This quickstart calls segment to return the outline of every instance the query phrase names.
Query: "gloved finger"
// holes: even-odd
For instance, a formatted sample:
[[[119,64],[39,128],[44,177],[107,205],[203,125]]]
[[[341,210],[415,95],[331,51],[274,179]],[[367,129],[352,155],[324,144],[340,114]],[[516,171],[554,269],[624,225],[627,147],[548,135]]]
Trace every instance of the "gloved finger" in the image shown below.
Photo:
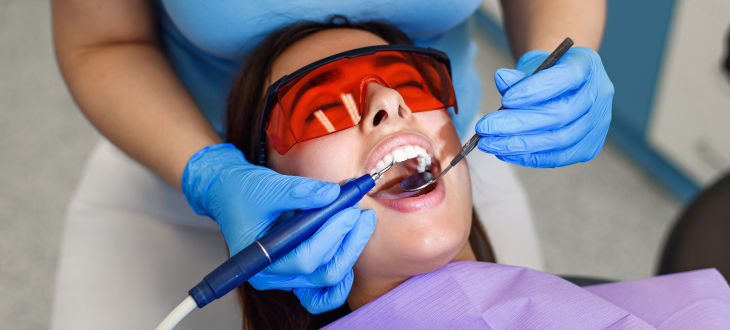
[[[532,74],[550,54],[550,52],[541,50],[533,50],[527,52],[521,56],[516,64],[516,69],[521,71],[527,74]]]
[[[281,181],[286,181],[286,186],[281,190],[280,201],[279,205],[284,205],[284,209],[280,211],[299,209],[303,209],[301,210],[323,207],[333,202],[339,195],[340,188],[338,184],[329,182],[325,182],[309,178],[290,176],[282,176]]]
[[[482,152],[502,156],[551,151],[565,148],[567,146],[571,146],[577,143],[581,140],[594,128],[598,121],[595,115],[587,113],[571,123],[558,129],[538,132],[531,134],[503,135],[493,136],[485,136],[481,138],[478,143],[478,147]]]
[[[290,290],[294,288],[316,288],[332,286],[341,281],[352,268],[373,232],[375,228],[376,216],[374,210],[365,210],[360,214],[360,218],[352,230],[346,236],[331,260],[308,275],[301,276],[274,274],[268,268],[255,276],[249,282],[258,290],[275,289]]]
[[[222,233],[228,245],[229,249],[230,257],[232,257],[262,236],[274,227],[275,221],[281,214],[273,214],[270,221],[261,221],[246,231],[242,234],[237,234],[243,231],[243,222],[239,221],[228,225],[225,230],[221,230]]]
[[[570,92],[537,105],[533,105],[522,109],[506,109],[493,112],[486,115],[479,120],[475,127],[475,132],[483,136],[498,135],[510,135],[532,133],[548,130],[558,129],[576,120],[590,110],[593,104],[587,93],[575,92]]]
[[[321,288],[297,288],[293,289],[293,293],[298,297],[303,307],[305,307],[311,314],[317,314],[338,308],[344,304],[352,286],[354,274],[351,268],[343,280],[333,286]]]
[[[581,162],[586,162],[594,158],[601,150],[605,142],[606,133],[610,120],[610,116],[605,116],[596,127],[592,130],[580,141],[573,145],[563,149],[553,151],[504,156],[497,156],[498,159],[513,164],[527,167],[540,168],[552,168],[569,165]]]
[[[246,175],[241,175],[235,172],[219,179],[236,183],[237,186],[248,187],[247,195],[253,197],[250,204],[263,206],[263,209],[272,214],[295,209],[308,209],[322,207],[327,205],[336,199],[339,194],[339,187],[336,183],[326,182],[304,177],[283,175],[267,169]]]
[[[351,231],[347,234],[338,250],[327,264],[320,267],[306,278],[312,285],[321,287],[332,286],[341,281],[352,268],[359,257],[372,234],[376,225],[376,215],[374,210],[365,210],[361,212],[359,219]]]
[[[272,274],[283,275],[307,275],[313,273],[318,268],[331,260],[336,252],[340,247],[345,237],[353,228],[358,221],[360,214],[360,210],[355,207],[350,207],[339,212],[331,218],[308,239],[268,267],[267,271]],[[309,285],[309,283],[300,283],[296,284],[292,284],[292,288],[298,285]]]
[[[497,88],[501,95],[504,95],[507,90],[526,76],[524,72],[518,70],[508,69],[498,69],[494,75],[495,84]]]
[[[570,90],[574,90],[582,86],[585,81],[589,79],[592,71],[592,60],[587,48],[583,49],[576,49],[582,47],[577,47],[571,49],[551,67],[543,70],[531,76],[524,79],[510,88],[504,95],[502,99],[503,106],[507,108],[521,108],[548,100],[556,97]]]
[[[276,220],[283,212],[298,209],[308,209],[326,206],[335,200],[339,194],[339,187],[336,183],[326,182],[304,177],[282,175],[268,169],[252,175],[245,176],[245,181],[239,182],[241,186],[254,187],[249,193],[253,196],[253,200],[248,203],[259,206],[259,210],[240,210],[236,213],[240,216],[239,221],[232,221],[227,223],[226,229],[222,230],[232,256],[253,242],[272,228]],[[242,218],[254,216],[256,211],[266,210],[268,213],[258,214],[260,221],[252,226],[245,221],[240,221]],[[208,204],[215,210],[225,210],[224,206],[216,206],[217,203],[227,202],[227,200],[211,199]],[[222,176],[220,180],[230,180],[234,182],[235,178]],[[240,207],[240,199],[233,202],[236,207]],[[230,233],[245,233],[231,237]],[[246,229],[245,224],[252,227]]]

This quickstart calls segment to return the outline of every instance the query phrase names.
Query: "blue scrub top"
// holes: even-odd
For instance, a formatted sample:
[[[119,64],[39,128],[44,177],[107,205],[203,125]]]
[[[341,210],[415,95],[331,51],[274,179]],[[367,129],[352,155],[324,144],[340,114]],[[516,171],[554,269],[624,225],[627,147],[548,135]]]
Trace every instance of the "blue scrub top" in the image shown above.
[[[473,63],[477,50],[476,43],[471,39],[472,29],[468,19],[481,4],[481,0],[407,0],[391,1],[385,0],[353,1],[331,0],[282,0],[276,1],[242,0],[158,0],[157,12],[163,50],[172,66],[199,106],[220,135],[224,137],[226,102],[235,76],[247,53],[259,45],[268,34],[280,28],[302,20],[325,21],[335,14],[343,15],[353,22],[382,21],[395,25],[406,33],[418,46],[435,48],[445,52],[451,58],[453,81],[460,113],[452,117],[460,137],[464,136],[480,104],[481,82]]]

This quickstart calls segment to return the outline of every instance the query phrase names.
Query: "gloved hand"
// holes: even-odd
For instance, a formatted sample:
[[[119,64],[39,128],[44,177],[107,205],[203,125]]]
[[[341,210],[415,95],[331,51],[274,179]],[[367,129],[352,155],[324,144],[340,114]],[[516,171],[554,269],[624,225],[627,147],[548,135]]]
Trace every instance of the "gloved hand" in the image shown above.
[[[268,168],[253,165],[247,162],[242,153],[231,144],[221,144],[203,148],[191,157],[183,174],[182,189],[189,203],[196,213],[211,217],[219,224],[232,256],[271,230],[282,212],[297,209],[308,209],[322,207],[334,201],[339,194],[339,185],[307,178],[281,175]],[[355,206],[338,213],[326,222],[315,234],[292,251],[249,280],[253,287],[259,290],[276,289],[293,290],[307,310],[315,314],[337,308],[343,304],[352,286],[353,276],[352,267],[362,251],[375,227],[376,218],[374,210],[361,211]]]
[[[482,136],[477,147],[484,152],[496,155],[500,159],[506,162],[523,166],[543,168],[564,166],[593,159],[601,151],[610,123],[614,88],[606,73],[598,54],[591,49],[583,47],[573,47],[552,67],[525,78],[527,74],[531,74],[545,59],[550,53],[543,51],[531,51],[520,57],[515,70],[500,69],[495,72],[495,81],[498,89],[503,96],[502,105],[507,109],[496,111],[485,116],[476,124],[475,131]]]

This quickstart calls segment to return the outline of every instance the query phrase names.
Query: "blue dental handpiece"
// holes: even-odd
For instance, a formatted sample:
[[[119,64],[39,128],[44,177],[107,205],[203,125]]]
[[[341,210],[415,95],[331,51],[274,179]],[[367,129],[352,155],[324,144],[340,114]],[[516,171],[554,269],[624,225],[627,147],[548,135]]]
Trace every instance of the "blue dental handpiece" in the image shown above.
[[[202,308],[214,300],[222,297],[291,251],[311,236],[329,219],[340,211],[356,204],[375,186],[375,181],[394,165],[390,164],[385,168],[373,174],[368,174],[344,184],[340,187],[340,194],[332,203],[322,208],[306,210],[297,213],[233,256],[209,274],[199,283],[189,291],[189,295],[195,300],[197,307]]]

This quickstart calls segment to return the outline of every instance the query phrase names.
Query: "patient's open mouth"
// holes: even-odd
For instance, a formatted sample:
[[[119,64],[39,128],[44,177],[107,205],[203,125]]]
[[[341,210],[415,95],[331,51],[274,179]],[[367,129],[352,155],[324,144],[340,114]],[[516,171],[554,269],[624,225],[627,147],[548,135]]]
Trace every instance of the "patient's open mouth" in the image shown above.
[[[427,194],[434,190],[435,186],[431,185],[420,191],[407,192],[403,191],[400,187],[401,182],[406,178],[414,174],[422,171],[418,163],[420,159],[415,158],[400,162],[396,162],[391,169],[387,171],[384,175],[378,182],[376,186],[373,190],[371,196],[376,199],[398,199],[422,196]],[[436,166],[432,166],[429,164],[427,171],[434,173],[433,172]]]
[[[428,171],[434,174],[440,173],[441,167],[439,161],[434,157],[430,141],[416,134],[410,133],[403,133],[392,137],[380,143],[369,159],[367,168],[370,168],[370,173],[380,170],[393,161],[393,167],[380,178],[368,195],[384,206],[402,212],[417,212],[424,211],[440,203],[445,198],[445,189],[442,183],[437,183],[419,191],[407,192],[401,190],[400,183],[406,178],[416,173]]]

